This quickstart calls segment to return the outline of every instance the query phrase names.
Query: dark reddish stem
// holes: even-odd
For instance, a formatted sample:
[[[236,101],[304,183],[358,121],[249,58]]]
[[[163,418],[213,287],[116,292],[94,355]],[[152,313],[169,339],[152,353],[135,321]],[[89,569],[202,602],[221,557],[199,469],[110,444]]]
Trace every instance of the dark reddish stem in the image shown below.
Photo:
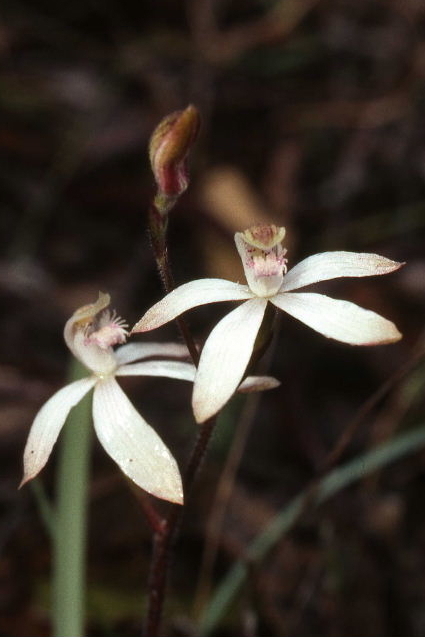
[[[159,632],[171,556],[176,534],[182,518],[184,509],[179,505],[172,505],[168,515],[163,521],[161,529],[155,533],[150,575],[149,582],[149,590],[148,607],[146,621],[146,637],[157,637]],[[207,447],[213,431],[216,419],[212,418],[201,427],[186,468],[184,479],[184,487],[186,498],[189,494],[198,470],[206,452]]]
[[[161,215],[152,201],[149,211],[149,227],[151,242],[162,283],[167,294],[175,288],[175,284],[166,243],[167,219],[167,215]],[[175,318],[180,332],[187,346],[194,364],[197,366],[199,362],[199,354],[198,350],[187,323],[183,316]]]
[[[176,317],[176,322],[183,338],[187,346],[195,367],[199,364],[199,353],[187,323],[183,316]],[[175,287],[174,278],[173,278],[168,256],[168,251],[165,250],[163,258],[161,262],[157,261],[164,287],[167,293],[171,292]]]
[[[148,603],[145,628],[146,637],[157,637],[159,633],[163,607],[173,546],[178,528],[183,515],[183,507],[179,505],[171,505],[168,514],[155,529],[149,582]],[[169,260],[166,241],[167,217],[160,214],[153,202],[149,210],[149,228],[152,245],[157,265],[165,291],[169,294],[175,287],[174,278]],[[186,468],[183,480],[184,491],[186,499],[193,485],[198,470],[206,452],[207,447],[213,431],[216,419],[212,418],[201,426]],[[183,317],[178,317],[176,321],[181,334],[188,348],[194,364],[197,366],[199,362],[199,353],[187,323]]]
[[[147,521],[150,527],[154,533],[160,532],[162,530],[163,522],[163,518],[157,510],[153,502],[149,500],[150,496],[138,488],[134,486],[130,485],[130,487],[133,491],[139,503]]]

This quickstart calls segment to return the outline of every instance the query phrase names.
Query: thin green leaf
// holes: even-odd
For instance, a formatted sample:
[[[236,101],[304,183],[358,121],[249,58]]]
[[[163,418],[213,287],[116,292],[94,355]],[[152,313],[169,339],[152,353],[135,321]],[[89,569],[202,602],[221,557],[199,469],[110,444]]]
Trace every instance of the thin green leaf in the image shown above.
[[[35,498],[38,512],[52,540],[53,540],[56,530],[56,524],[54,508],[39,477],[37,477],[29,483],[31,489]]]
[[[55,531],[53,547],[53,597],[52,612],[53,634],[62,637],[82,637],[85,633],[86,559],[89,466],[92,435],[92,411],[91,407],[92,395],[90,391],[70,412],[61,437],[56,485],[57,493],[55,517]],[[69,380],[74,381],[87,374],[87,370],[74,358],[70,363]]]
[[[237,561],[217,589],[200,622],[200,634],[204,636],[209,635],[219,622],[236,595],[248,574],[248,564],[263,559],[268,552],[294,524],[302,510],[307,498],[311,497],[311,488],[308,488],[290,502],[269,524],[265,529],[249,546],[246,553],[247,557],[245,561]],[[425,426],[421,426],[388,442],[332,471],[317,484],[317,490],[310,506],[315,507],[334,495],[339,491],[376,470],[406,455],[415,451],[425,445]]]

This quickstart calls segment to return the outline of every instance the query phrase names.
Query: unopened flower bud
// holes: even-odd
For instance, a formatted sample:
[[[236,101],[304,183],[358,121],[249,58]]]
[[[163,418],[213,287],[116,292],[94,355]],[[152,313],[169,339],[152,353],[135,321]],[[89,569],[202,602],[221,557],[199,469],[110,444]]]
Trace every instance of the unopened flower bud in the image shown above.
[[[169,209],[180,195],[186,190],[189,180],[187,164],[187,156],[198,134],[200,121],[199,112],[193,105],[189,105],[186,109],[172,113],[164,118],[153,132],[149,146],[149,153],[151,165],[158,188],[158,193],[156,201],[161,203],[161,212],[165,212],[164,207]]]

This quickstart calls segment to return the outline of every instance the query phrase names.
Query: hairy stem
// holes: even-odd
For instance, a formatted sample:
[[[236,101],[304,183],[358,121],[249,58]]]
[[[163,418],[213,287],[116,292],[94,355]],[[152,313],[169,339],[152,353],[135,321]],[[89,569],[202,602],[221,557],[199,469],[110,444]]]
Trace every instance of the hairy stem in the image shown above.
[[[154,536],[154,544],[149,583],[148,607],[146,621],[146,637],[158,637],[165,595],[172,550],[178,528],[184,511],[183,507],[173,504],[168,515],[164,520],[161,530],[157,531]],[[187,465],[183,481],[186,498],[189,493],[200,465],[203,459],[216,422],[216,418],[212,418],[201,426],[200,430]]]
[[[167,516],[163,519],[161,524],[154,534],[153,551],[151,563],[149,582],[148,604],[145,628],[145,634],[149,637],[156,637],[159,633],[168,575],[174,541],[183,513],[183,507],[176,505],[172,505]],[[168,253],[166,242],[167,218],[160,214],[153,202],[149,210],[149,229],[153,251],[164,289],[168,293],[174,289],[175,285]],[[204,456],[215,425],[216,419],[212,418],[201,426],[187,465],[183,481],[185,497],[189,494],[198,470]],[[197,366],[199,362],[199,353],[187,323],[183,317],[178,317],[176,321],[181,334],[186,343],[194,364]]]
[[[180,332],[187,346],[193,362],[196,367],[199,363],[200,356],[198,350],[187,323],[183,316],[180,316],[175,319]],[[175,287],[174,279],[172,273],[167,250],[166,249],[162,259],[157,261],[158,267],[164,286],[165,291],[168,293],[172,291]]]

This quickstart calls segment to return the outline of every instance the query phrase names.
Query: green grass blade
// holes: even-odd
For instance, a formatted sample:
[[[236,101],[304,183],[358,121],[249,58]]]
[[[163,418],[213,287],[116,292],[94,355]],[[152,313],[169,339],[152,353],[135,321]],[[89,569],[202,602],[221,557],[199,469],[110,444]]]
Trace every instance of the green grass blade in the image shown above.
[[[92,414],[91,405],[92,397],[91,392],[70,411],[61,439],[56,488],[57,488],[53,561],[53,635],[63,637],[83,637],[85,630],[86,550],[89,462],[92,433]],[[68,381],[72,381],[87,375],[87,371],[76,361],[72,361]]]
[[[315,507],[331,497],[344,488],[370,474],[374,471],[411,453],[425,445],[425,426],[421,426],[407,433],[400,435],[340,467],[333,470],[318,483],[317,492],[310,506]],[[269,524],[266,528],[249,546],[247,552],[247,561],[259,561],[264,558],[267,553],[295,523],[311,491],[307,489],[289,503]],[[200,634],[204,636],[209,635],[219,622],[233,600],[248,574],[248,568],[245,562],[237,561],[217,589],[201,620],[200,627]]]
[[[48,497],[41,481],[39,477],[35,477],[29,484],[34,496],[40,517],[43,522],[46,529],[47,530],[52,541],[54,541],[54,537],[56,530],[55,512],[53,506]]]

